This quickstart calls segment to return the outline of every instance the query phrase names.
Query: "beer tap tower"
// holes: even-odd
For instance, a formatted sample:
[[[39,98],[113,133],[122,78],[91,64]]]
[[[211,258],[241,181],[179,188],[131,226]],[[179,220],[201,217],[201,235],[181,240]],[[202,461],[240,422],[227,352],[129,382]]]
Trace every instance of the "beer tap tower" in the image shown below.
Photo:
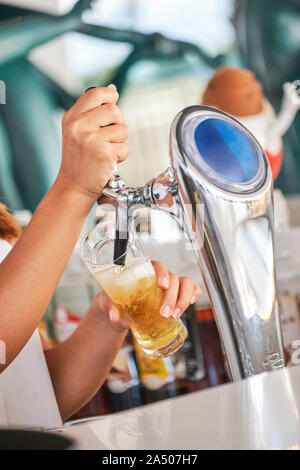
[[[272,177],[268,161],[260,145],[251,133],[239,122],[224,112],[205,106],[191,106],[180,112],[173,121],[170,133],[170,166],[166,171],[143,187],[127,188],[117,173],[100,198],[99,204],[112,204],[116,212],[116,236],[115,249],[118,256],[126,251],[126,242],[132,230],[135,210],[141,206],[145,206],[166,211],[174,218],[188,235],[191,242],[209,294],[229,365],[232,379],[237,380],[262,372],[285,366],[279,318],[274,267]]]

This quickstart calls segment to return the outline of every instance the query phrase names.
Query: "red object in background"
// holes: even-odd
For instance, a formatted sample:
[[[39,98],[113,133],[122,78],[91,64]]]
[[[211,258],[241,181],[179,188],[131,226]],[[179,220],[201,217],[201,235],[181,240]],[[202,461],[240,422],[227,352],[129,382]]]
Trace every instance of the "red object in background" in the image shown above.
[[[265,151],[266,155],[269,161],[272,173],[273,182],[276,179],[280,171],[282,163],[283,157],[283,148],[281,148],[280,151],[274,154],[270,153],[266,148]]]
[[[209,309],[196,310],[196,316],[198,323],[200,339],[201,341],[206,369],[206,376],[211,387],[225,383],[229,381],[226,371],[224,357],[221,345],[221,342],[215,321],[212,309],[208,308]]]
[[[64,342],[75,330],[79,324],[81,320],[79,316],[71,313],[65,306],[59,304],[55,306],[53,314],[53,319],[55,338],[58,343]]]

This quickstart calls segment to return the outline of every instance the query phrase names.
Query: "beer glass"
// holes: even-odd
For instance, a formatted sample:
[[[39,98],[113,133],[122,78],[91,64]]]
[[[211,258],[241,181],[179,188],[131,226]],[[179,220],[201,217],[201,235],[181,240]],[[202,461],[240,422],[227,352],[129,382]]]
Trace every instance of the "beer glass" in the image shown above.
[[[137,236],[132,236],[128,243],[124,265],[120,265],[114,258],[114,239],[107,236],[99,240],[99,228],[95,227],[83,241],[81,250],[83,259],[102,289],[114,303],[121,308],[122,315],[126,318],[135,337],[145,354],[151,357],[167,357],[176,351],[182,346],[187,335],[187,330],[180,319],[166,318],[162,317],[160,313],[164,292],[158,286],[155,272],[151,262],[146,255]]]

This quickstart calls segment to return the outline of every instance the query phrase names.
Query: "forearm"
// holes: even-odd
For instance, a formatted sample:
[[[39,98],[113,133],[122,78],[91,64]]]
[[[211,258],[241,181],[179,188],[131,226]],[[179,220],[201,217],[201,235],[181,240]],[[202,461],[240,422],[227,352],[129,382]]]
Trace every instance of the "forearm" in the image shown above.
[[[103,383],[112,365],[114,359],[125,338],[127,330],[111,324],[107,314],[99,310],[96,298],[75,332],[63,343],[55,348],[44,351],[50,373],[62,419],[64,420],[73,414],[92,398]]]
[[[69,258],[80,233],[83,224],[92,204],[91,200],[69,190],[65,190],[62,184],[57,180],[37,209],[30,223],[12,250],[0,266],[0,340],[5,341],[7,365],[13,360],[32,334],[49,304],[57,284]]]

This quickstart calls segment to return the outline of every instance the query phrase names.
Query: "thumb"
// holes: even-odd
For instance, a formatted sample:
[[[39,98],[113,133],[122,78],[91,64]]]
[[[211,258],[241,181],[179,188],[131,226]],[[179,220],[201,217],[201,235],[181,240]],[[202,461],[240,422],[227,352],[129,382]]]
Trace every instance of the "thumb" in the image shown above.
[[[101,292],[98,296],[98,301],[100,308],[104,313],[108,315],[112,323],[115,323],[119,321],[121,317],[121,313],[119,307],[112,302],[107,295],[103,292]]]

